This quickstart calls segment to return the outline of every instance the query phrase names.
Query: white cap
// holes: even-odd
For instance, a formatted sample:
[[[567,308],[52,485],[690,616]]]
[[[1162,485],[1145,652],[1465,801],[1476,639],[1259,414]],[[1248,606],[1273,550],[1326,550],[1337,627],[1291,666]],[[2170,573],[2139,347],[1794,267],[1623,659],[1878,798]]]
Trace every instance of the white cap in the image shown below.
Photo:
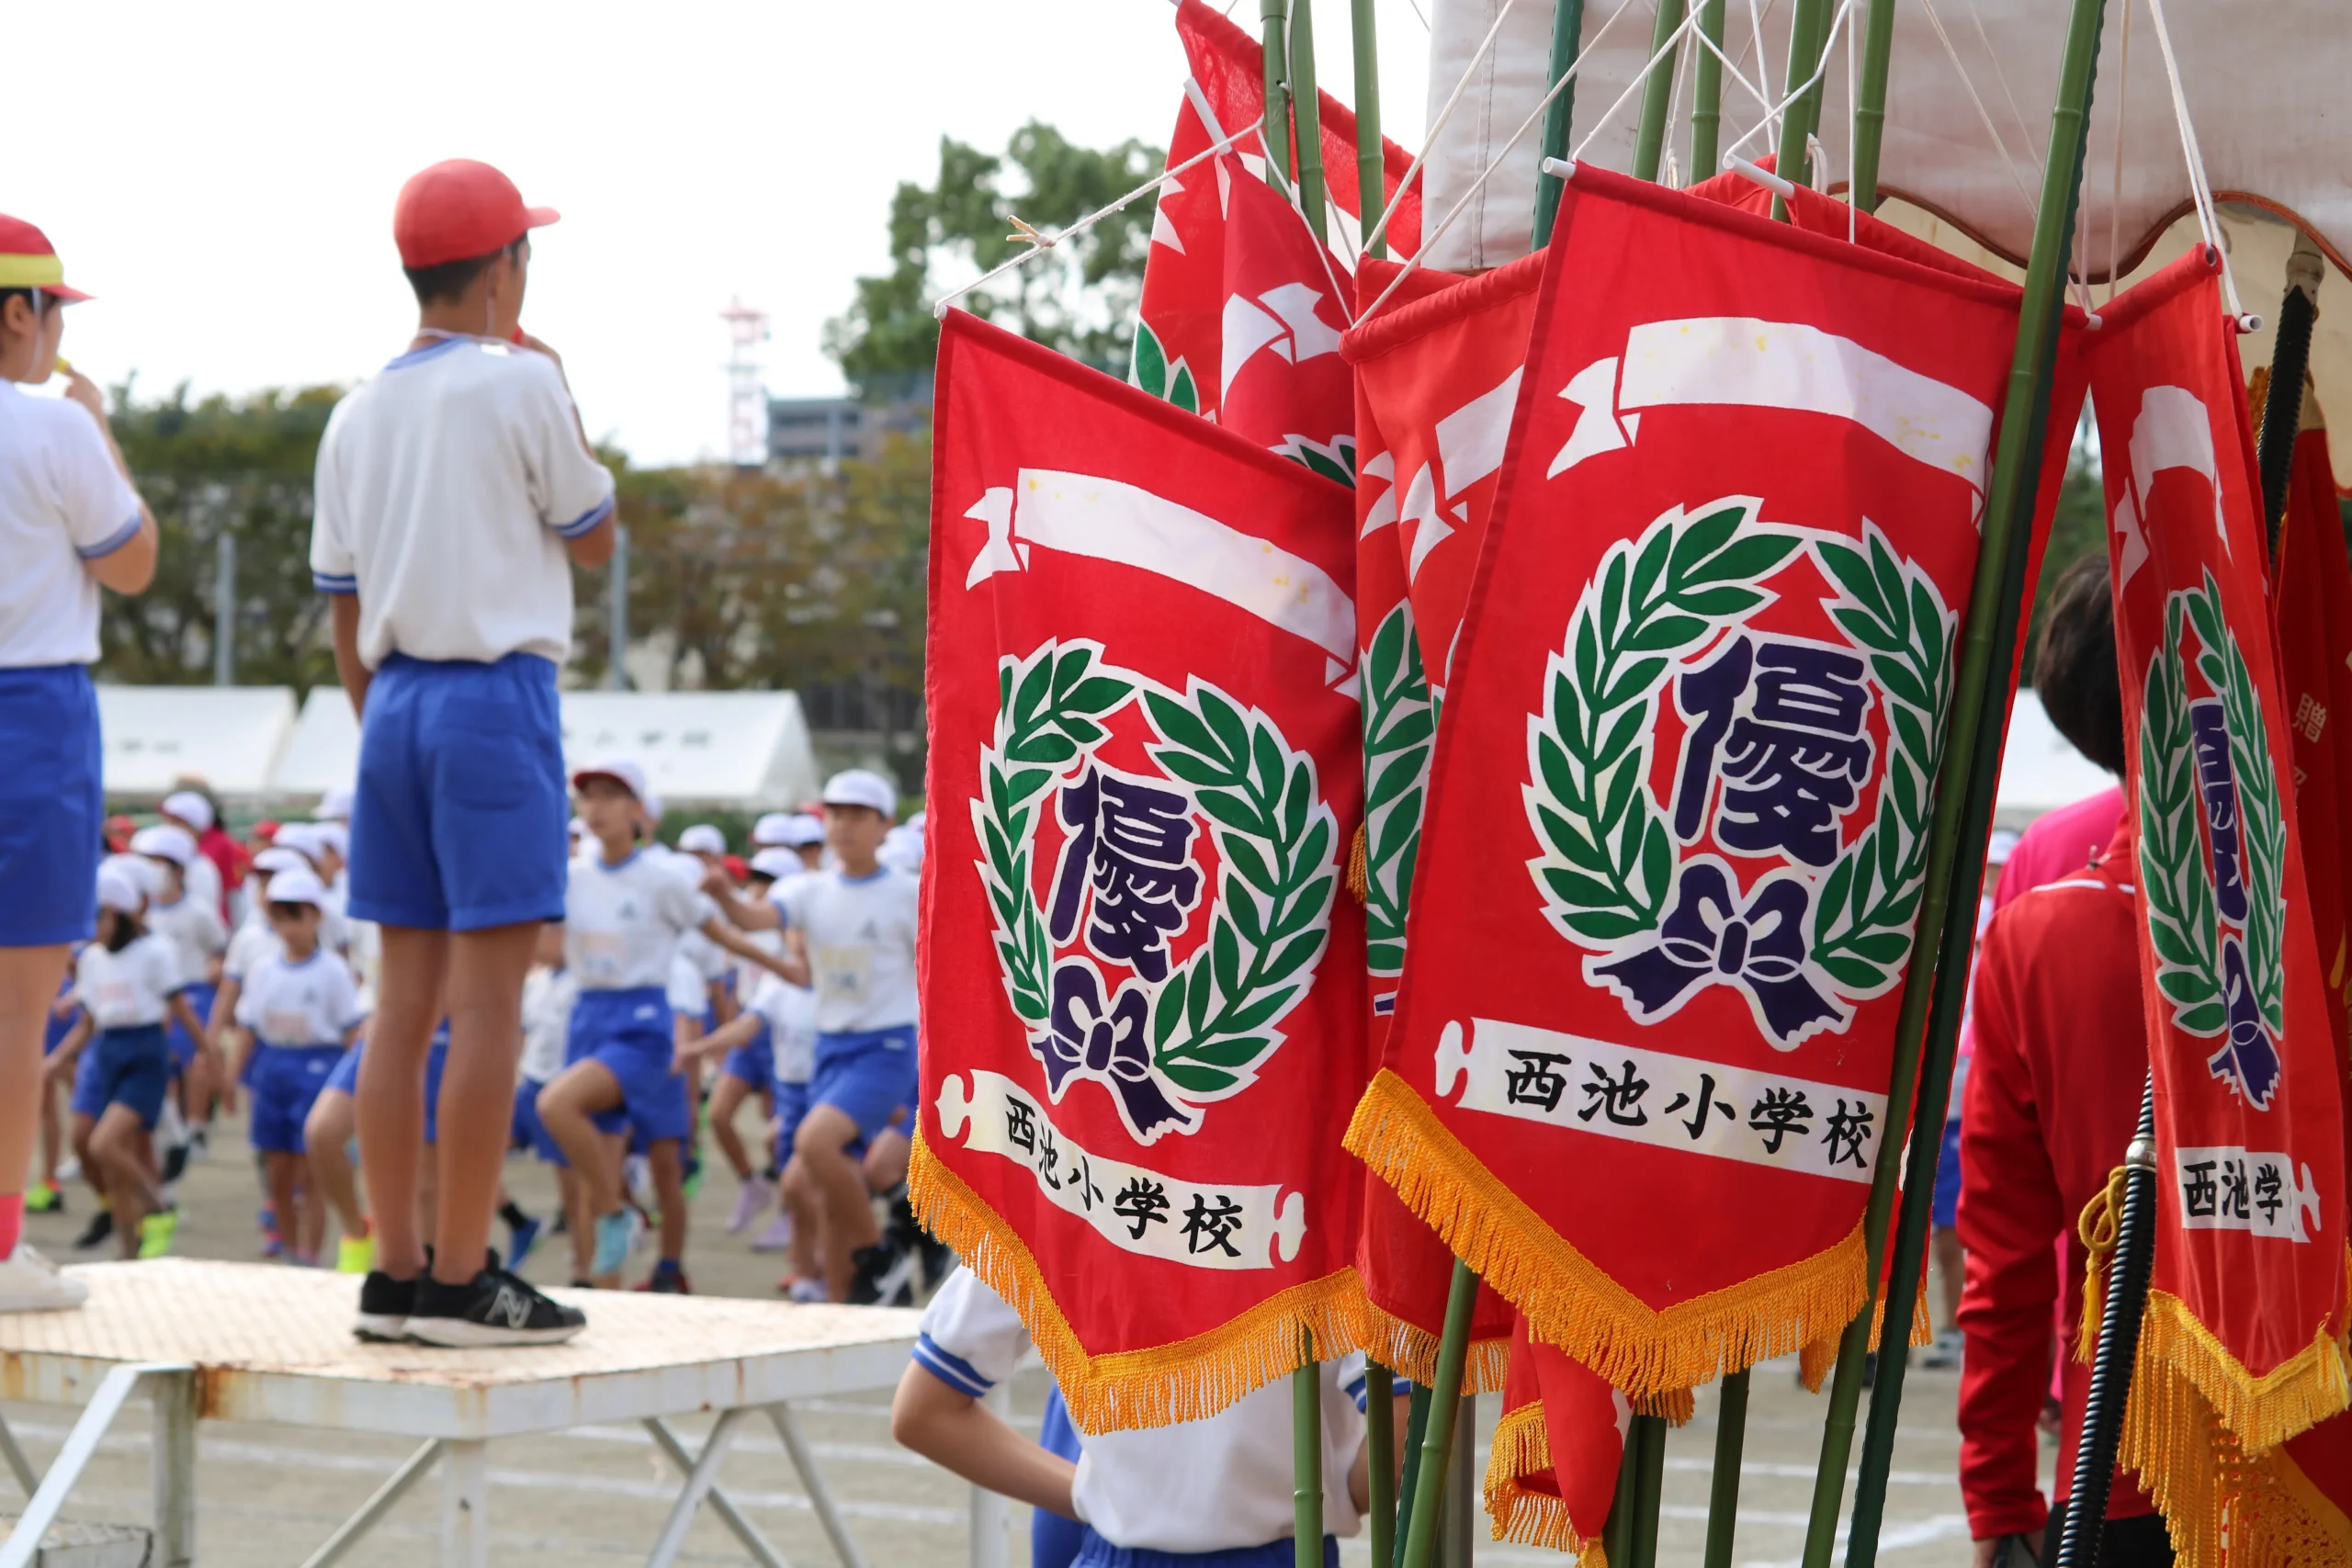
[[[100,864],[96,878],[97,902],[101,908],[115,909],[136,916],[143,907],[142,892],[125,867],[113,859]]]
[[[643,811],[649,822],[658,824],[664,813],[664,805],[659,794],[649,788],[641,792],[639,798]]]
[[[313,845],[330,849],[341,859],[348,859],[349,829],[342,820],[322,819],[305,825],[305,831]]]
[[[252,865],[254,872],[271,874],[280,874],[294,871],[310,872],[308,862],[291,846],[280,841],[259,852],[253,857]]]
[[[679,836],[676,846],[681,852],[696,854],[724,855],[727,852],[727,842],[723,833],[715,824],[698,823],[687,827]]]
[[[609,758],[574,772],[571,780],[574,788],[578,788],[593,778],[605,778],[620,784],[635,798],[644,803],[648,796],[647,782],[641,765],[628,758]]]
[[[325,845],[319,824],[304,822],[288,824],[280,828],[273,841],[273,848],[293,852],[304,859],[306,868],[316,863]]]
[[[272,904],[282,903],[308,904],[323,908],[327,891],[318,877],[307,869],[292,869],[277,872],[266,884],[266,901]]]
[[[160,897],[168,888],[166,874],[159,865],[141,855],[125,853],[107,855],[101,862],[101,867],[112,867],[147,898]]]
[[[870,770],[852,769],[835,774],[826,782],[822,795],[823,805],[857,806],[872,808],[886,818],[895,817],[898,801],[897,790],[887,779]]]
[[[777,880],[800,874],[806,869],[797,854],[788,848],[772,847],[762,850],[750,859],[749,867],[752,874]]]
[[[214,825],[215,818],[211,806],[205,796],[194,791],[183,790],[169,795],[162,801],[160,809],[165,815],[178,818],[198,832],[208,830]]]
[[[313,813],[316,820],[347,823],[351,818],[355,802],[355,792],[348,788],[335,788],[325,791]]]
[[[798,814],[784,812],[768,812],[758,818],[751,829],[750,841],[756,848],[775,846],[784,842],[783,835],[786,825]]]
[[[752,841],[755,846],[799,849],[821,843],[823,840],[823,825],[816,818],[801,812],[786,813],[769,813],[759,819],[753,829]]]
[[[134,833],[130,841],[130,851],[135,854],[163,858],[185,869],[198,852],[194,836],[177,824],[163,823],[141,829]]]

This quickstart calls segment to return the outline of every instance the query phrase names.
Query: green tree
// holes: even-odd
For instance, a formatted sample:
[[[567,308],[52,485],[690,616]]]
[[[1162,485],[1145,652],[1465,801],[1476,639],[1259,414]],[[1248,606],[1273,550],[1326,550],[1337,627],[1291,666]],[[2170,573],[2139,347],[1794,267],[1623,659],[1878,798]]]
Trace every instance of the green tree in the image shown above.
[[[1013,135],[1003,155],[989,154],[950,138],[941,140],[939,175],[933,186],[900,183],[890,203],[888,272],[857,278],[854,303],[825,328],[824,344],[853,383],[868,389],[931,372],[940,333],[932,304],[950,281],[990,269],[1028,246],[1011,222],[1015,215],[1042,231],[1057,231],[1151,178],[1165,164],[1165,151],[1133,139],[1103,151],[1077,146],[1050,126],[1032,121]],[[1151,229],[1153,205],[1140,200],[959,302],[973,312],[1091,364],[1125,373]]]

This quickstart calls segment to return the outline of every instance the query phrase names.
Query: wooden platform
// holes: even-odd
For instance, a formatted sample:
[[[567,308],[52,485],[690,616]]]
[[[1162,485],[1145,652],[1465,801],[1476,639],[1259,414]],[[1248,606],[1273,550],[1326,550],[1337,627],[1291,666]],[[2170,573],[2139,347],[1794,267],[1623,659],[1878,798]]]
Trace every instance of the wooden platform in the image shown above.
[[[549,1293],[589,1313],[589,1328],[568,1345],[487,1350],[364,1345],[351,1337],[358,1277],[266,1265],[164,1259],[81,1266],[69,1272],[91,1286],[90,1302],[77,1312],[0,1315],[0,1399],[76,1404],[116,1364],[182,1360],[197,1367],[198,1416],[427,1437],[478,1438],[612,1420],[730,1408],[893,1385],[908,1362],[920,1314],[909,1309],[835,1306],[608,1292]]]

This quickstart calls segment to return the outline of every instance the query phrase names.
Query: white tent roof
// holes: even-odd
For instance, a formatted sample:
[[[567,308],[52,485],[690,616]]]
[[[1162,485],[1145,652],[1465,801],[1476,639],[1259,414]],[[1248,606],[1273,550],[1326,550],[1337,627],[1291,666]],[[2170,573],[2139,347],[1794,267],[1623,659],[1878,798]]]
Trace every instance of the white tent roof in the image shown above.
[[[144,687],[100,684],[96,689],[102,735],[104,789],[109,796],[161,796],[184,778],[200,779],[220,795],[232,796],[261,794],[296,723],[293,693],[286,687]]]
[[[637,760],[666,804],[757,809],[792,807],[816,796],[820,784],[813,750],[797,695],[788,692],[756,692],[642,694],[574,691],[560,694],[565,763],[572,769],[616,755]],[[359,734],[347,701],[338,688],[313,689],[271,786],[276,794],[313,795],[354,782]]]
[[[2086,759],[2055,730],[2035,692],[2021,689],[2017,695],[2003,758],[1996,796],[1996,819],[1999,825],[2018,829],[2047,811],[2073,803],[2116,785],[2116,778]]]

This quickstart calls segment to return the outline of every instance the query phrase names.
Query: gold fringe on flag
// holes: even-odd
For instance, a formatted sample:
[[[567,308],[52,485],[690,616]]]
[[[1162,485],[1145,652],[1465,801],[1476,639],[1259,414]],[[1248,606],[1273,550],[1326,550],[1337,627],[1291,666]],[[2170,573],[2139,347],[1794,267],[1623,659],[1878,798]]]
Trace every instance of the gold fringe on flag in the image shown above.
[[[1505,1413],[1498,1422],[1483,1488],[1493,1539],[1576,1554],[1577,1568],[1609,1568],[1600,1538],[1577,1537],[1565,1502],[1555,1494],[1527,1486],[1527,1477],[1551,1473],[1553,1467],[1541,1400]]]
[[[1173,1344],[1093,1356],[1084,1349],[1048,1291],[1031,1251],[1008,1224],[930,1149],[918,1129],[910,1155],[910,1200],[917,1219],[1021,1315],[1045,1364],[1056,1378],[1074,1425],[1088,1433],[1168,1426],[1211,1416],[1245,1395],[1299,1370],[1301,1331],[1311,1337],[1314,1359],[1329,1360],[1360,1348],[1367,1304],[1352,1267],[1285,1290],[1216,1328]]]
[[[1403,1078],[1385,1068],[1375,1076],[1352,1118],[1343,1143],[1437,1231],[1452,1250],[1526,1315],[1535,1337],[1560,1347],[1629,1396],[1688,1388],[1838,1334],[1864,1305],[1866,1257],[1860,1221],[1847,1237],[1817,1255],[1661,1311],[1652,1309],[1612,1280],[1554,1231],[1471,1155]]]
[[[1366,1298],[1361,1344],[1368,1358],[1419,1384],[1434,1385],[1439,1337],[1385,1311]],[[1498,1393],[1503,1390],[1511,1339],[1507,1336],[1471,1342],[1464,1372],[1464,1393]]]
[[[1808,1393],[1819,1394],[1834,1370],[1843,1336],[1843,1327],[1801,1348],[1799,1379]],[[1934,1333],[1928,1298],[1928,1280],[1923,1277],[1915,1300],[1908,1344],[1914,1349],[1933,1344]],[[1868,1344],[1875,1348],[1883,1332],[1884,1301],[1875,1303]]]

